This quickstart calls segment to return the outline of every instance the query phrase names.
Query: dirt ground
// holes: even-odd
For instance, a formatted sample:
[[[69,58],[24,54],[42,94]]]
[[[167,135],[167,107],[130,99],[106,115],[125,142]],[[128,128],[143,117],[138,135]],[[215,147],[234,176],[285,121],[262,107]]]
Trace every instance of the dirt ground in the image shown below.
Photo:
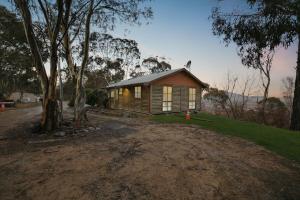
[[[61,200],[72,199],[169,199],[201,199],[205,200],[216,199],[261,199],[268,200],[281,199],[296,200],[300,199],[300,166],[272,153],[259,146],[241,139],[221,135],[193,126],[159,124],[140,118],[114,117],[92,112],[88,116],[90,120],[89,125],[76,133],[60,137],[31,134],[32,123],[39,117],[38,110],[31,109],[0,114],[1,137],[0,142],[0,200],[13,199]],[[25,121],[22,115],[26,117]]]

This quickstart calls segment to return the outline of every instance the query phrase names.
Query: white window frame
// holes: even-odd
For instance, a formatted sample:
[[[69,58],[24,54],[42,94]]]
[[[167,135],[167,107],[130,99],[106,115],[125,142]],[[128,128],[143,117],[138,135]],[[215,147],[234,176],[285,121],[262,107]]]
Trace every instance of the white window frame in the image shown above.
[[[196,109],[196,88],[189,88],[189,104],[188,106],[190,110],[192,110]]]
[[[163,86],[163,95],[162,110],[164,112],[172,111],[172,90],[173,90],[171,86]]]
[[[136,86],[134,87],[135,91],[135,96],[134,94],[135,98],[140,99],[141,99],[141,86]]]

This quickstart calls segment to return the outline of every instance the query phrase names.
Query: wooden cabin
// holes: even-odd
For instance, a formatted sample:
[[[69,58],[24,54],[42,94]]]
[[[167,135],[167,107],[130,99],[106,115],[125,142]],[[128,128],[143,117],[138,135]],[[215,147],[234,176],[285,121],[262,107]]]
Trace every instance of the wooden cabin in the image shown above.
[[[203,89],[208,88],[208,84],[201,81],[194,75],[184,68],[151,74],[118,82],[110,85],[107,87],[109,95],[109,107],[113,109],[122,109],[153,114],[157,114],[167,112],[180,112],[190,110],[200,111],[201,107],[201,98]]]

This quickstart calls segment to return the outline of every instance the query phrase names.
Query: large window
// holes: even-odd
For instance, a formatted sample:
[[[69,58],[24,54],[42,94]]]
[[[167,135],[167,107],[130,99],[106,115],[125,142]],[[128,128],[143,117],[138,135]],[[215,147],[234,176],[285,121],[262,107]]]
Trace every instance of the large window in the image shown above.
[[[194,88],[189,88],[189,109],[195,109],[196,103],[196,89]]]
[[[163,89],[163,101],[162,110],[165,111],[171,111],[172,109],[172,87],[164,86]]]
[[[123,88],[119,88],[119,95],[122,96],[123,94]]]
[[[141,86],[136,86],[135,89],[135,98],[141,98]]]

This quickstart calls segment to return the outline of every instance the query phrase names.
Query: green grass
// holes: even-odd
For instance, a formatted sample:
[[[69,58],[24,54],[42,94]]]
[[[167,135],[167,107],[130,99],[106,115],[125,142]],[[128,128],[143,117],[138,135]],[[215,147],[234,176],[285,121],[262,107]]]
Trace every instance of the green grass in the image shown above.
[[[225,118],[227,117],[217,116],[205,113],[193,114],[191,120],[185,120],[183,114],[157,115],[153,116],[152,119],[157,122],[164,123],[175,123],[194,124],[198,125],[203,128],[227,135],[240,137],[253,142],[289,159],[300,163],[300,132],[289,131],[289,130],[272,127],[250,122],[241,121]]]

